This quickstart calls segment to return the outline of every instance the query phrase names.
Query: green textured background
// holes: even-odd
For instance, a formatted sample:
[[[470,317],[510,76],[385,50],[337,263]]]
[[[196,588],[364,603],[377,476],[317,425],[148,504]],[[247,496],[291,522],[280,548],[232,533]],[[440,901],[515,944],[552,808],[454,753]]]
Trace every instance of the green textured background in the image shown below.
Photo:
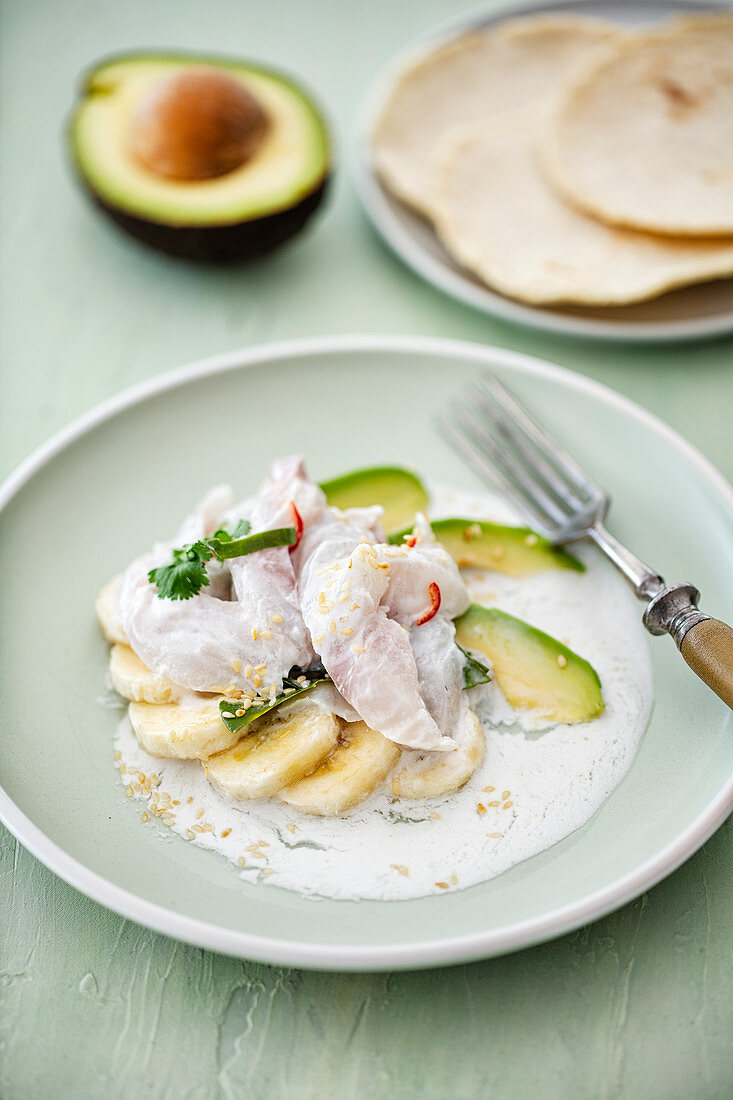
[[[368,80],[399,46],[426,27],[461,10],[448,0],[309,0],[102,0],[3,0],[0,33],[2,311],[0,315],[0,476],[67,421],[128,384],[197,357],[277,338],[336,332],[399,332],[461,337],[535,353],[608,383],[664,418],[699,446],[730,477],[733,470],[731,340],[654,349],[597,345],[517,330],[450,301],[402,268],[372,234],[358,206],[345,168],[357,110]],[[399,975],[341,976],[275,969],[215,956],[140,929],[90,902],[50,874],[0,828],[0,1097],[4,1100],[131,1098],[402,1098],[459,1100],[476,1097],[727,1099],[732,1095],[733,830],[729,821],[688,864],[644,897],[604,920],[553,943],[482,964]],[[194,270],[143,250],[97,217],[80,197],[64,164],[61,129],[79,71],[99,56],[114,50],[158,45],[237,52],[299,72],[330,108],[341,168],[325,216],[294,245],[248,269],[221,271]],[[63,644],[39,631],[39,645]]]

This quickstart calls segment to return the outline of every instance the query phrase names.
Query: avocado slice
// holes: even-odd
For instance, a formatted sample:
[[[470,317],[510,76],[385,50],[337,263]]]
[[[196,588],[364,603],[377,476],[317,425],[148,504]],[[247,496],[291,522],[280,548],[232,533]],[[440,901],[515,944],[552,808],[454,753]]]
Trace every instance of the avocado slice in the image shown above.
[[[604,709],[600,680],[592,665],[557,640],[525,622],[498,609],[472,604],[464,614],[455,621],[457,642],[464,648],[480,652],[491,661],[496,681],[510,705],[520,708],[540,708],[550,720],[566,723],[585,722],[597,717]]]
[[[422,482],[413,472],[403,467],[391,466],[381,466],[356,470],[321,483],[329,505],[344,509],[352,507],[365,507],[378,504],[384,508],[383,527],[387,531],[413,523],[415,514],[426,509],[428,502],[428,494]]]
[[[523,576],[550,568],[562,568],[583,572],[586,566],[564,550],[556,548],[545,538],[528,528],[499,525],[490,522],[459,518],[447,518],[431,521],[431,526],[436,538],[448,551],[459,566],[483,568],[513,576]],[[399,543],[412,531],[409,526],[390,535],[389,542]]]
[[[174,255],[212,263],[252,258],[276,246],[300,230],[324,197],[330,169],[329,143],[322,116],[308,94],[288,77],[241,61],[221,57],[178,54],[129,53],[104,60],[87,74],[70,125],[71,154],[78,176],[95,203],[126,231],[149,245]]]

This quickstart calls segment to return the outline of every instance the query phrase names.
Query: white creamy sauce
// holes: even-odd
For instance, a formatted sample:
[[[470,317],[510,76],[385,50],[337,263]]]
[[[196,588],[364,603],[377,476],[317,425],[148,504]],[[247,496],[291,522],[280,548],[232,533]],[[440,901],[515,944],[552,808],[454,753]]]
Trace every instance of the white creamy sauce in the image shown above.
[[[586,574],[553,569],[519,579],[481,571],[467,571],[464,576],[474,601],[506,610],[558,638],[592,663],[600,677],[606,708],[602,716],[586,724],[546,726],[534,714],[511,709],[494,682],[470,693],[487,738],[486,760],[462,790],[438,799],[414,801],[393,798],[388,782],[365,803],[336,820],[303,815],[275,800],[235,804],[209,787],[199,762],[156,759],[140,749],[126,717],[119,725],[115,744],[122,780],[131,795],[149,802],[144,813],[196,844],[220,853],[240,867],[242,878],[292,890],[318,898],[401,900],[465,888],[493,877],[554,844],[587,822],[630,767],[651,709],[651,672],[639,607],[624,582],[592,547],[576,551],[588,567]],[[433,488],[431,518],[454,515],[516,523],[516,517],[501,500]],[[411,755],[406,749],[398,770]],[[157,777],[151,792],[149,776]]]

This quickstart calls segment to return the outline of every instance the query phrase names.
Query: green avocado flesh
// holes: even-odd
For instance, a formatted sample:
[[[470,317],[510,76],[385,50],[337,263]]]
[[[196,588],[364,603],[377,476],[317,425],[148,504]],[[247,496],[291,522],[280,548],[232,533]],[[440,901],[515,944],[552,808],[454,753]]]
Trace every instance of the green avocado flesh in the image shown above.
[[[110,58],[87,75],[70,127],[71,144],[76,167],[95,199],[109,212],[185,232],[204,227],[228,228],[292,211],[322,188],[330,170],[328,140],[322,117],[306,93],[284,76],[233,60],[203,56],[132,54]],[[210,67],[243,84],[265,112],[269,125],[261,144],[244,164],[213,179],[181,180],[160,176],[136,160],[130,151],[130,123],[140,98],[160,79],[192,66]]]
[[[344,509],[352,507],[367,507],[371,505],[381,505],[384,509],[382,524],[387,532],[414,522],[415,513],[426,510],[429,496],[420,479],[406,468],[385,466],[360,469],[321,483],[329,505]]]
[[[599,677],[589,663],[557,640],[519,619],[499,610],[472,604],[466,612],[455,621],[457,642],[464,648],[477,651],[489,659],[492,665],[495,679],[510,705],[519,708],[539,708],[547,718],[557,722],[572,723],[589,721],[602,713],[604,706]]]
[[[447,550],[459,566],[481,568],[513,576],[523,576],[550,568],[561,568],[584,572],[584,565],[565,551],[553,547],[549,541],[528,528],[507,526],[461,518],[448,518],[431,521],[431,526],[436,538]],[[411,531],[409,527],[391,535],[389,541],[399,543]]]

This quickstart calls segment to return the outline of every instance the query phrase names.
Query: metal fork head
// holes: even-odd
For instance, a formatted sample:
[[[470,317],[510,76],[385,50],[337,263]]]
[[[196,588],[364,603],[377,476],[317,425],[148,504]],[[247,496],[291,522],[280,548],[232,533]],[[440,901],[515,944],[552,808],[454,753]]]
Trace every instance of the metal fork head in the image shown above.
[[[590,530],[602,523],[608,507],[608,497],[604,491],[492,373],[486,371],[470,389],[465,399],[454,403],[438,422],[439,429],[446,440],[468,463],[482,479],[506,494],[538,531],[556,544],[565,544],[589,537]]]

